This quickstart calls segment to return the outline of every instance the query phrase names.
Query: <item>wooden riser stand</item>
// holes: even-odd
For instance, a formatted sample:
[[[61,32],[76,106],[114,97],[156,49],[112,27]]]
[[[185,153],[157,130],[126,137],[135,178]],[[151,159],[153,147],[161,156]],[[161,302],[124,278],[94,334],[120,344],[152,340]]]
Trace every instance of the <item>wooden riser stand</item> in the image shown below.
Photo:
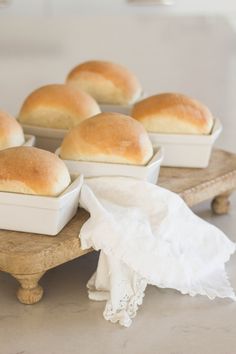
[[[38,283],[41,277],[50,269],[74,259],[92,251],[93,250],[82,250],[80,245],[79,234],[80,229],[89,216],[84,210],[79,209],[77,214],[63,230],[55,237],[9,231],[4,230],[0,230],[0,270],[9,273],[19,281],[20,286],[17,292],[17,297],[19,301],[25,304],[33,304],[37,302],[42,298],[43,292],[42,288]],[[212,199],[212,208],[215,213],[220,214],[227,213],[229,209],[229,196],[236,187],[236,154],[234,154],[220,150],[214,150],[208,168],[204,169],[174,168],[161,168],[158,184],[163,187],[179,194],[190,207],[206,200]]]

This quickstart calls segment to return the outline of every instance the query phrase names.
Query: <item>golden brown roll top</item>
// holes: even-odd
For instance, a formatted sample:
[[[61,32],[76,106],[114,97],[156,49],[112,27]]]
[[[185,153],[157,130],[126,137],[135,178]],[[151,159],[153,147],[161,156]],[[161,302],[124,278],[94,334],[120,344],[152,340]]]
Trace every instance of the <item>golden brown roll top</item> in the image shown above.
[[[162,133],[185,134],[210,134],[214,120],[212,115],[208,108],[196,100],[190,98],[181,94],[165,93],[145,98],[147,99],[142,100],[134,105],[131,115],[136,119],[143,124],[147,131],[151,132]]]
[[[134,74],[124,67],[120,65],[111,62],[94,60],[85,62],[75,67],[69,74],[66,82],[85,91],[97,100],[98,103],[109,104],[128,105],[136,101],[140,98],[142,90],[140,83]]]
[[[2,111],[0,111],[0,150],[5,149],[9,147],[19,146],[23,144],[25,140],[22,128],[15,118],[11,116],[7,113]]]
[[[61,158],[68,160],[77,160],[103,162],[131,164],[144,165],[149,161],[153,154],[153,149],[147,133],[142,125],[131,117],[116,113],[101,113],[83,122],[71,129],[65,137],[62,143],[60,153]]]
[[[56,196],[62,192],[70,183],[70,176],[64,162],[51,152],[32,147],[15,147],[0,151],[0,191],[47,196]]]
[[[62,84],[50,84],[42,87],[32,92],[25,100],[18,116],[19,121],[23,124],[49,128],[64,129],[69,129],[82,121],[100,112],[100,108],[94,99],[86,93],[77,88]]]

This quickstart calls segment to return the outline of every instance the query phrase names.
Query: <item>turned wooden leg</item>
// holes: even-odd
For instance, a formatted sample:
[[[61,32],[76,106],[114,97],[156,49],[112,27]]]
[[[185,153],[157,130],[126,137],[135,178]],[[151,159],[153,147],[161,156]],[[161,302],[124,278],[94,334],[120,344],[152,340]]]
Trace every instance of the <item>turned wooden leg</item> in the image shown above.
[[[20,302],[24,304],[32,304],[37,303],[41,299],[43,295],[43,291],[42,287],[38,284],[38,282],[45,272],[40,272],[40,273],[25,275],[12,274],[12,276],[18,280],[20,284],[20,286],[17,292],[17,297]]]
[[[211,205],[212,209],[215,214],[225,214],[229,212],[230,206],[229,195],[230,197],[231,192],[227,192],[225,193],[215,197],[212,202]]]

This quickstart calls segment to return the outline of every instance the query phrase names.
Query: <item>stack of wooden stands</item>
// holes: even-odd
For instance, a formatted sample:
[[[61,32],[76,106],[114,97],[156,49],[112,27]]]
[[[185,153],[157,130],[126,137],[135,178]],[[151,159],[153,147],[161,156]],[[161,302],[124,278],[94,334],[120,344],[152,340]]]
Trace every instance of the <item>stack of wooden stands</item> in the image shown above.
[[[92,251],[93,250],[81,250],[80,241],[78,236],[82,226],[89,216],[84,210],[79,209],[77,214],[63,230],[55,237],[46,236],[2,230],[0,230],[0,270],[9,273],[19,281],[20,286],[17,292],[17,297],[19,301],[25,304],[33,304],[37,302],[43,297],[43,288],[37,283],[47,270],[48,270]],[[190,207],[208,199],[212,199],[212,206],[213,212],[220,214],[227,213],[229,209],[229,196],[236,187],[236,154],[234,154],[220,150],[214,150],[211,159],[208,169],[168,168],[161,168],[160,176],[158,184],[163,187],[179,194]]]

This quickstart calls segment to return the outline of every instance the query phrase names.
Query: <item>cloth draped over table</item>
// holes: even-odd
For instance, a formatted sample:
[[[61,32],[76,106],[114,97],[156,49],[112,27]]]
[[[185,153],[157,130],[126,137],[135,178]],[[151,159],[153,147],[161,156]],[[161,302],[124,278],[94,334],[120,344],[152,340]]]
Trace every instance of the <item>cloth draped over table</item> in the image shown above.
[[[107,300],[104,312],[105,319],[119,323],[127,327],[131,325],[132,319],[136,314],[138,307],[142,303],[146,286],[150,284],[163,288],[171,288],[179,290],[183,294],[194,296],[198,294],[205,295],[212,300],[216,297],[235,299],[235,295],[225,272],[225,264],[235,250],[235,244],[228,239],[222,231],[195,215],[178,195],[158,186],[139,180],[123,177],[98,177],[87,179],[81,188],[80,205],[90,213],[90,218],[83,226],[80,233],[81,244],[83,249],[92,247],[96,250],[101,250],[96,272],[88,282],[89,296],[92,300]]]

